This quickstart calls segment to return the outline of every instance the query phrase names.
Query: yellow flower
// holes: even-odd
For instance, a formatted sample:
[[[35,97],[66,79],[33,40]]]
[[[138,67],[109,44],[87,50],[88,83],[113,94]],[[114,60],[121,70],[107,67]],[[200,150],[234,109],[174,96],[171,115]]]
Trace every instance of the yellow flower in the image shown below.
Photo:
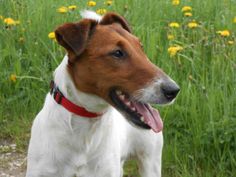
[[[17,78],[15,74],[11,74],[9,79],[11,80],[9,81],[15,82],[16,82],[16,80]]]
[[[16,25],[20,24],[20,21],[15,21],[14,19],[10,18],[5,18],[4,21],[5,24],[10,25]]]
[[[110,0],[106,1],[105,4],[109,6],[112,5],[112,1]]]
[[[230,36],[230,32],[228,30],[224,30],[222,31],[217,31],[216,33],[220,34],[221,36],[226,37]]]
[[[175,5],[176,6],[180,4],[180,0],[172,0],[172,5]]]
[[[192,7],[188,6],[184,6],[182,9],[182,12],[185,12],[192,11]]]
[[[52,39],[56,39],[55,36],[55,32],[50,32],[48,35],[49,38]]]
[[[0,16],[0,20],[3,20],[4,18],[1,14]]]
[[[77,7],[76,5],[71,5],[67,7],[69,8],[67,9],[71,10],[75,10]]]
[[[189,29],[190,28],[194,28],[198,27],[198,23],[197,23],[194,21],[190,22],[188,24]]]
[[[184,47],[178,46],[172,46],[168,48],[168,52],[170,55],[170,57],[172,57],[176,55],[177,53],[178,52],[184,49],[182,48]]]
[[[15,25],[15,21],[11,18],[5,18],[4,20],[4,24],[5,23],[8,25]]]
[[[179,28],[181,26],[176,22],[171,22],[169,25],[169,27],[175,28]]]
[[[172,40],[176,37],[174,35],[170,34],[167,35],[168,40]]]
[[[68,8],[63,6],[63,7],[58,8],[57,11],[59,13],[67,13],[68,12]]]
[[[192,13],[190,12],[186,12],[185,11],[184,16],[189,17],[193,16],[192,15]]]
[[[102,15],[106,13],[108,11],[105,9],[99,9],[95,12],[98,14]]]
[[[228,41],[229,46],[230,45],[233,45],[234,43],[234,41],[230,41],[232,40]]]
[[[233,22],[234,23],[236,23],[236,17],[234,17]]]
[[[91,7],[96,6],[96,2],[94,1],[90,1],[86,4]]]

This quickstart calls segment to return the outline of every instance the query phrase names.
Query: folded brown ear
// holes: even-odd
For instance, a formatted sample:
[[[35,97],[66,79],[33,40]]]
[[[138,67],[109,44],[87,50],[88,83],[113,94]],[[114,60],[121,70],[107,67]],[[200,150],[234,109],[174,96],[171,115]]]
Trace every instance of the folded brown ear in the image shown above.
[[[115,13],[111,12],[109,13],[107,13],[102,19],[99,24],[103,25],[107,25],[115,23],[119,23],[124,29],[131,33],[131,29],[127,21],[126,20],[126,19],[119,15]]]
[[[67,23],[63,25],[58,27],[55,31],[56,38],[59,44],[64,47],[67,51],[69,56],[70,61],[73,62],[74,58],[82,53],[86,47],[87,42],[93,30],[97,23],[97,22],[92,20],[86,19],[85,19],[77,23]]]

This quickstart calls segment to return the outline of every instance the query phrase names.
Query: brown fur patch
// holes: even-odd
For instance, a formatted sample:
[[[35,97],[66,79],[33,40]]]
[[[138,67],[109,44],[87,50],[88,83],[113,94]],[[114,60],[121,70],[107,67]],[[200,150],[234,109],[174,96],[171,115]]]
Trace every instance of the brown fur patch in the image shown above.
[[[99,24],[104,25],[109,25],[115,23],[119,24],[126,30],[131,33],[131,29],[128,23],[125,18],[121,17],[123,16],[118,15],[115,13],[109,12],[111,13],[107,13],[103,18]]]
[[[59,41],[60,44],[66,48],[69,54],[69,59],[74,62],[68,66],[68,70],[77,88],[82,91],[100,96],[111,104],[112,103],[109,97],[109,93],[112,88],[119,88],[131,95],[136,91],[143,88],[155,78],[162,77],[165,75],[163,71],[152,64],[145,54],[137,37],[131,34],[126,24],[120,24],[122,25],[117,24],[119,17],[114,17],[112,14],[112,18],[115,19],[115,23],[111,23],[111,19],[105,16],[104,24],[97,24],[93,29],[93,34],[88,38],[88,34],[90,33],[91,27],[89,20],[82,20],[82,24],[86,24],[81,32],[71,24],[62,26],[64,33],[58,33],[64,35],[65,34],[67,39],[71,39],[73,44],[77,47],[71,50],[72,46],[68,46],[68,41]],[[115,58],[111,53],[117,50],[123,51],[124,55],[122,58]],[[62,32],[61,28],[60,30],[55,30]],[[82,46],[83,51],[80,50]],[[76,54],[71,55],[73,52]],[[107,23],[105,26],[105,20]]]
[[[79,56],[83,51],[86,47],[87,42],[93,31],[93,30],[97,24],[97,22],[92,20],[85,19],[77,23],[67,23],[57,28],[55,31],[56,38],[59,44],[64,47],[67,51],[69,55],[70,62],[73,62],[76,56]]]

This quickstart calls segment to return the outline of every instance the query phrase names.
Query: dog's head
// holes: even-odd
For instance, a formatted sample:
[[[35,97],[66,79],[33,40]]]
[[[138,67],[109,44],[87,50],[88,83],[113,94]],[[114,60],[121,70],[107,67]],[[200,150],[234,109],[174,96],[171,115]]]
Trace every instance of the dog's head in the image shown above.
[[[68,70],[73,80],[76,87],[81,91],[96,95],[102,98],[119,110],[129,120],[140,127],[147,128],[152,128],[155,132],[159,132],[162,128],[162,123],[158,111],[152,108],[148,103],[159,104],[164,104],[172,102],[179,91],[178,85],[173,81],[159,68],[150,62],[143,49],[143,47],[139,39],[133,35],[127,21],[122,17],[114,13],[107,13],[99,22],[89,19],[84,19],[77,23],[67,23],[57,28],[55,32],[57,41],[61,45],[67,50],[69,59]]]

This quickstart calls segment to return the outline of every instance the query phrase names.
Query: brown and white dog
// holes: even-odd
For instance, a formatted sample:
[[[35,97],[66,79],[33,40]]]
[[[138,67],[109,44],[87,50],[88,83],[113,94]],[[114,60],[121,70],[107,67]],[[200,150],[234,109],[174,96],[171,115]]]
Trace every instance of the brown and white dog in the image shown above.
[[[35,119],[32,128],[31,138],[28,152],[27,177],[121,177],[123,173],[122,167],[127,157],[134,156],[138,158],[139,170],[141,177],[161,177],[161,158],[163,142],[162,129],[163,125],[158,111],[151,107],[150,104],[164,104],[173,102],[179,90],[178,85],[165,74],[162,70],[151,63],[142,49],[142,45],[137,37],[133,35],[127,21],[122,17],[114,13],[108,13],[102,17],[90,11],[83,12],[84,19],[77,23],[67,23],[57,28],[55,32],[58,43],[66,49],[68,54],[63,60],[54,73],[54,83],[52,87],[52,92],[47,95],[44,106]],[[83,109],[75,113],[70,107]],[[60,93],[58,98],[55,92]]]

